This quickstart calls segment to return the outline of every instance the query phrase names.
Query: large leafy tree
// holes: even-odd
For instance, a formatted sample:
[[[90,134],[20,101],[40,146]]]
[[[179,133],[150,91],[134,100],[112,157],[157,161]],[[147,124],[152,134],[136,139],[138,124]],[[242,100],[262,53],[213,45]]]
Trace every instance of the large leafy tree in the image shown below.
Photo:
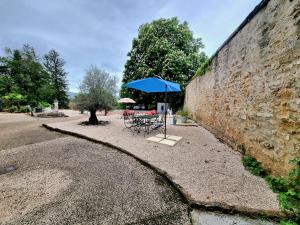
[[[63,107],[67,107],[68,102],[67,87],[68,89],[67,80],[67,73],[64,68],[65,62],[60,56],[58,52],[53,49],[43,56],[44,61],[43,63],[46,69],[46,70],[50,76],[51,85],[50,90],[53,98],[58,100],[59,104]]]
[[[107,111],[113,108],[113,106],[115,103],[115,97],[117,93],[117,78],[111,75],[107,72],[98,68],[95,66],[91,66],[88,70],[80,86],[80,93],[75,97],[76,103],[78,108],[82,110],[84,109],[90,111],[90,115],[89,122],[91,124],[98,124],[98,120],[96,114],[97,110],[103,110]]]
[[[23,104],[29,104],[33,107],[37,106],[42,102],[53,103],[54,99],[61,100],[62,106],[66,106],[67,98],[66,93],[67,85],[65,77],[66,73],[63,68],[65,61],[61,59],[56,51],[52,50],[47,54],[45,56],[42,64],[42,61],[37,55],[33,47],[29,45],[25,45],[19,49],[13,49],[6,48],[5,51],[6,55],[0,57],[0,101],[7,102],[7,97],[3,96],[10,96],[9,99],[13,96],[22,96],[22,102],[18,101],[18,105]],[[13,105],[17,104],[13,101],[10,101]]]
[[[160,19],[143,25],[139,28],[139,32],[137,37],[133,39],[131,51],[128,54],[128,59],[126,63],[122,81],[123,84],[133,80],[138,79],[155,76],[159,76],[164,79],[179,83],[181,84],[183,90],[181,93],[169,95],[167,100],[172,103],[175,108],[179,107],[182,103],[186,84],[192,77],[199,66],[206,61],[207,57],[204,53],[199,51],[204,47],[200,38],[194,38],[192,32],[189,28],[187,22],[180,23],[180,21],[176,18],[169,19]],[[139,103],[152,104],[156,101],[162,100],[164,94],[156,94],[150,95],[133,90],[129,90],[122,86],[121,92],[121,96],[134,98]]]
[[[22,49],[18,49],[12,50],[7,48],[6,51],[7,57],[0,57],[0,95],[4,96],[10,93],[18,93],[22,95],[26,99],[26,103],[31,105],[36,106],[41,99],[41,95],[43,95],[43,89],[46,90],[48,89],[44,87],[49,83],[49,75],[44,69],[43,65],[39,61],[39,59],[36,54],[33,47],[29,45],[24,45]]]

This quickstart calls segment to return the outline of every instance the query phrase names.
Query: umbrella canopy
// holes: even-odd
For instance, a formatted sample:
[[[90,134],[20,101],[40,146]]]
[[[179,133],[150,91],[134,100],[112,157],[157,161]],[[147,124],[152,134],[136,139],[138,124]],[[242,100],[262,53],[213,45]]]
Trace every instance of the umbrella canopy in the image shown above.
[[[153,77],[154,78],[148,78],[136,80],[128,83],[125,85],[129,88],[131,88],[139,90],[150,93],[153,92],[180,92],[180,85],[177,83],[172,82],[157,78]]]
[[[122,98],[118,100],[118,103],[136,103],[133,99],[129,98]]]
[[[130,82],[125,85],[127,88],[131,88],[135,89],[149,93],[156,92],[165,92],[165,118],[164,122],[165,124],[164,137],[166,140],[166,117],[167,113],[166,106],[166,93],[169,92],[180,92],[180,85],[177,83],[167,81],[159,78],[151,77],[153,78],[148,78],[136,80]]]

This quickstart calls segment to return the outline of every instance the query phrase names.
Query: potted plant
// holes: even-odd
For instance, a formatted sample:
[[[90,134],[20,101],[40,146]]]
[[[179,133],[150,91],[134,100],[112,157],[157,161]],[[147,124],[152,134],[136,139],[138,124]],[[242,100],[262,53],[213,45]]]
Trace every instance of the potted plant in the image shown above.
[[[184,108],[180,111],[180,115],[181,117],[180,118],[182,123],[187,123],[188,112],[186,108]]]

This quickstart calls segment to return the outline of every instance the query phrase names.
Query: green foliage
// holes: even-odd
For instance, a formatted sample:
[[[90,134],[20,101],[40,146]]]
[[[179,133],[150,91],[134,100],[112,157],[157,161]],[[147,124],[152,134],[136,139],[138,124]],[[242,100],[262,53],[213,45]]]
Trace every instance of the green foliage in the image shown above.
[[[266,176],[266,172],[259,162],[254,158],[250,156],[244,156],[242,159],[243,164],[248,171],[257,176],[265,177]]]
[[[186,108],[182,108],[180,111],[180,115],[183,117],[187,117],[188,116],[188,112]]]
[[[14,105],[13,105],[9,107],[8,106],[8,111],[11,113],[18,112],[18,107]]]
[[[75,109],[80,111],[83,112],[85,110],[85,106],[84,102],[85,100],[85,96],[83,94],[79,93],[74,97],[74,107]]]
[[[19,110],[21,104],[24,103],[25,99],[26,98],[22,95],[18,93],[12,92],[13,93],[8,93],[8,94],[2,97],[3,107],[9,109],[8,111],[11,112],[15,112]]]
[[[99,69],[95,66],[91,66],[84,78],[82,83],[80,87],[80,93],[76,96],[75,100],[77,107],[81,110],[89,110],[91,114],[89,119],[90,123],[98,123],[96,115],[96,110],[105,110],[106,112],[112,109],[116,105],[115,98],[117,91],[117,81],[116,77],[111,75],[103,70]]]
[[[118,109],[122,109],[122,110],[126,108],[126,104],[122,103],[117,103],[116,108]]]
[[[25,45],[20,49],[6,49],[6,56],[0,57],[0,96],[7,96],[13,93],[19,94],[25,98],[18,102],[14,101],[12,104],[18,107],[18,111],[22,105],[30,105],[35,108],[41,100],[52,104],[54,100],[57,96],[64,96],[64,92],[66,89],[66,83],[61,79],[55,83],[55,76],[50,69],[49,65],[54,65],[55,74],[63,74],[62,76],[67,75],[63,70],[64,62],[55,51],[56,55],[52,58],[57,63],[50,64],[51,61],[48,56],[52,50],[45,56],[45,67],[41,62],[40,58],[37,56],[33,47],[29,45]],[[4,103],[12,100],[6,100],[1,97]],[[62,86],[63,86],[58,92],[57,88]],[[4,105],[2,109],[5,109]],[[12,109],[9,111],[13,111],[13,107]]]
[[[6,95],[2,98],[5,104],[16,104],[22,101],[23,99],[24,101],[24,96],[18,93],[13,92],[11,93],[10,93]]]
[[[58,52],[52,49],[43,57],[44,61],[43,63],[46,70],[50,76],[50,84],[52,91],[51,95],[53,99],[57,99],[61,107],[67,107],[68,103],[67,86],[67,82],[66,78],[67,74],[64,69],[65,62],[60,56]]]
[[[208,59],[204,62],[206,63],[204,63],[197,69],[194,77],[201,76],[205,74],[206,72],[210,70],[211,62],[212,59]]]
[[[243,162],[244,166],[254,174],[260,176],[265,177],[266,180],[271,189],[276,193],[278,193],[278,198],[280,207],[282,211],[286,213],[289,218],[290,219],[281,221],[280,225],[291,225],[300,224],[300,160],[298,156],[289,162],[295,165],[289,173],[287,177],[283,177],[265,176],[266,174],[260,164],[253,157],[248,156],[243,157]]]
[[[289,221],[285,220],[283,221],[281,221],[279,225],[298,225],[298,223],[288,220]]]
[[[41,101],[38,103],[38,107],[42,109],[46,109],[44,108],[52,107],[50,106],[52,105],[47,102]]]
[[[24,113],[28,112],[28,108],[25,106],[20,106],[19,112]]]
[[[287,178],[283,178],[283,177],[278,178],[270,177],[269,180],[276,180],[276,182],[268,182],[268,183],[272,189],[273,190],[278,193],[278,197],[280,204],[280,208],[285,212],[289,214],[294,215],[293,216],[292,220],[298,223],[300,223],[300,159],[297,157],[290,161],[290,163],[294,164],[294,168],[290,171]]]
[[[177,108],[182,104],[184,97],[184,92],[186,84],[192,77],[199,66],[206,61],[207,58],[205,54],[199,51],[204,47],[200,38],[194,38],[193,35],[186,22],[181,23],[177,18],[171,18],[169,19],[161,19],[155,20],[150,23],[143,24],[139,29],[139,33],[132,43],[132,48],[128,55],[128,59],[126,63],[122,81],[123,84],[134,80],[148,77],[159,76],[164,79],[179,83],[182,87],[182,93],[172,93],[172,95],[168,95],[168,102],[173,103],[173,108]],[[134,99],[139,104],[152,105],[156,105],[156,102],[164,100],[164,95],[158,93],[150,94],[122,87],[121,90],[121,97],[129,97]]]
[[[288,187],[287,180],[283,177],[276,177],[272,176],[268,176],[267,175],[266,180],[269,186],[275,193],[286,192],[288,191],[287,185]]]

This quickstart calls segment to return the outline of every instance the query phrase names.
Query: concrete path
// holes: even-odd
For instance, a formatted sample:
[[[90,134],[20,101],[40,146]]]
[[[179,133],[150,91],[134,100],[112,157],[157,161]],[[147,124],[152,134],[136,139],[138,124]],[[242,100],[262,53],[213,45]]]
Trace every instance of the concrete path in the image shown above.
[[[277,225],[278,223],[266,219],[256,218],[258,219],[249,218],[239,215],[232,215],[224,214],[217,212],[209,212],[198,210],[193,210],[191,213],[192,220],[192,224],[195,225]]]
[[[233,210],[249,214],[263,213],[269,215],[276,216],[280,212],[276,195],[268,187],[263,179],[252,175],[245,170],[241,162],[241,155],[216,139],[212,134],[202,127],[185,127],[168,125],[168,134],[184,137],[178,144],[172,147],[147,141],[143,135],[137,135],[133,136],[128,130],[124,129],[123,121],[118,114],[105,117],[100,117],[99,119],[111,121],[108,126],[85,126],[79,125],[80,121],[87,120],[87,117],[83,119],[56,123],[47,123],[48,127],[75,134],[115,146],[126,152],[133,155],[154,167],[159,171],[166,174],[178,187],[190,201],[190,204]]]

